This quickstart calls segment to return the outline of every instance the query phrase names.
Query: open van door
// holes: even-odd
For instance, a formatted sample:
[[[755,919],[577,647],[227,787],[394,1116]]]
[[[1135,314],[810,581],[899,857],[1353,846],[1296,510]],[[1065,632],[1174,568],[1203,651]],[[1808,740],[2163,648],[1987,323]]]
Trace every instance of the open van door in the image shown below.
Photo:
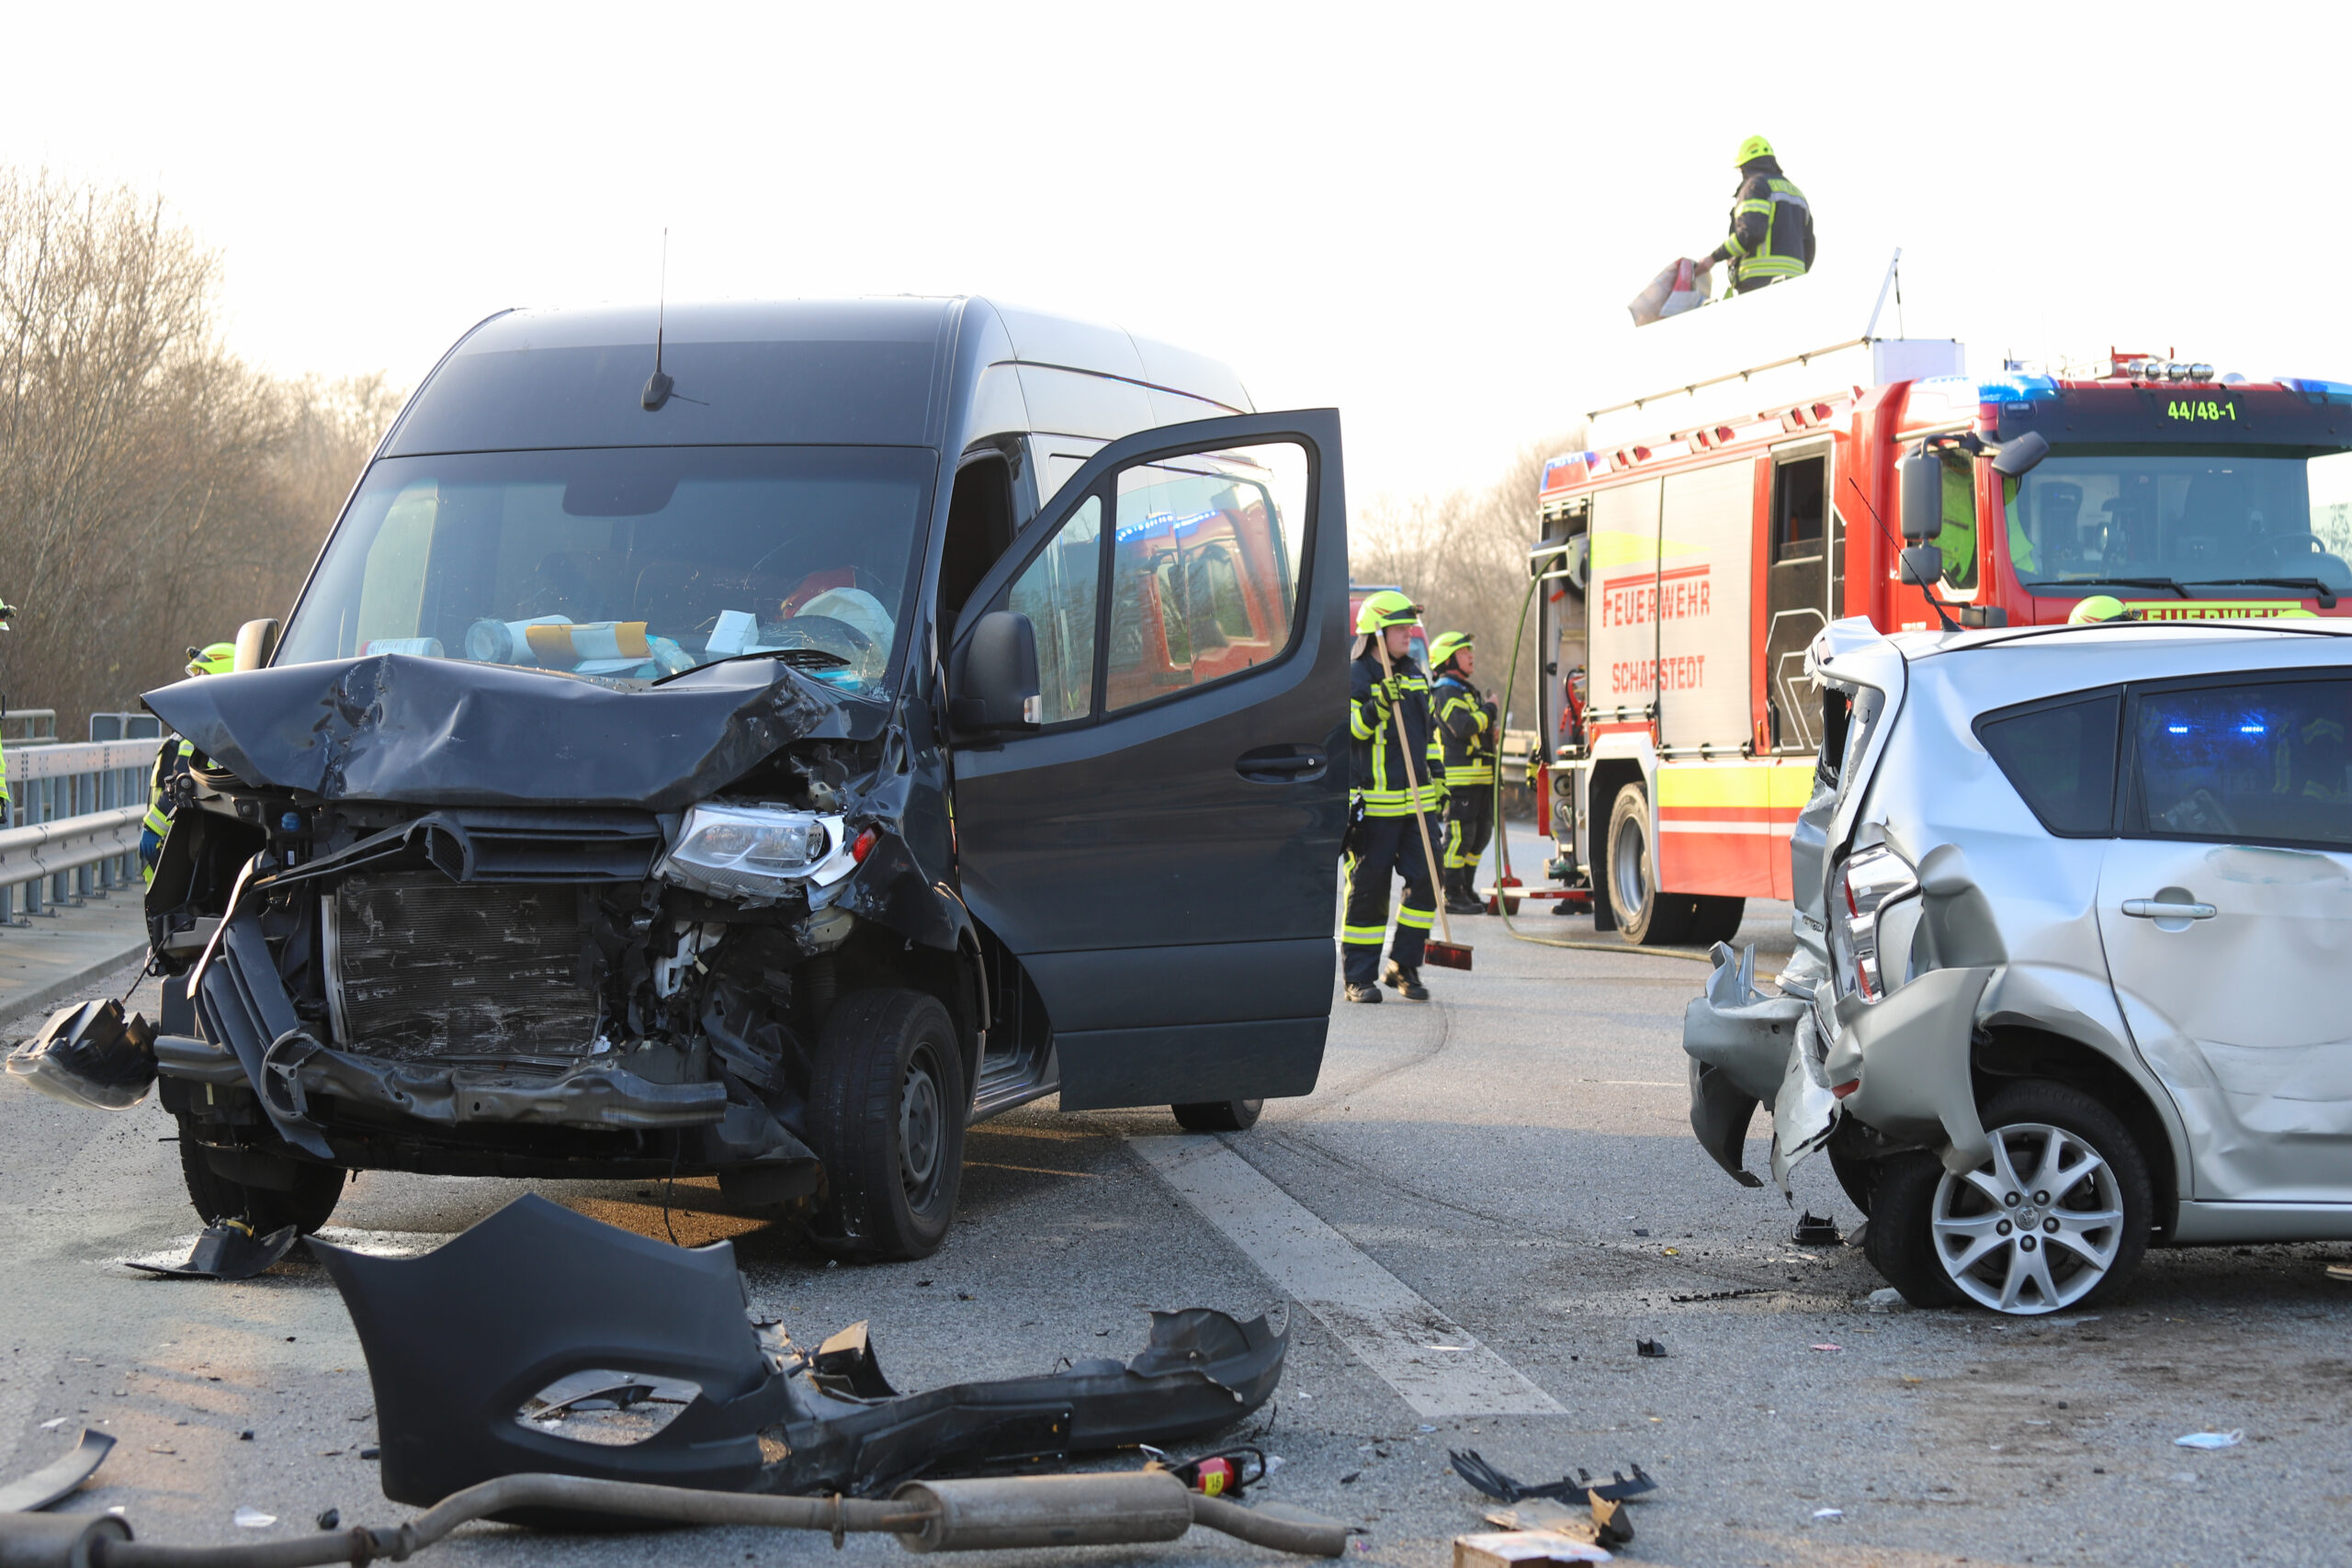
[[[1317,1083],[1333,991],[1335,876],[1347,792],[1348,581],[1338,412],[1316,410],[1223,418],[1139,432],[1095,454],[975,588],[958,625],[947,665],[954,697],[983,618],[1004,611],[1026,617],[1036,645],[1041,696],[1025,727],[978,730],[973,703],[954,739],[954,817],[962,893],[969,908],[1027,969],[1051,1021],[1066,1110],[1306,1095]]]

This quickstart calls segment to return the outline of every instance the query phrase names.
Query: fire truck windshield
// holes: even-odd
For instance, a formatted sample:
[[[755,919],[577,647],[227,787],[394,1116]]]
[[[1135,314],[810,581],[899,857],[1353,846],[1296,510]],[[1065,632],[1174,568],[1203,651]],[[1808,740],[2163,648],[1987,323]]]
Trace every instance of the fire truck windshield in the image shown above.
[[[2352,590],[2352,451],[2256,446],[2183,449],[2135,445],[2059,446],[2021,479],[2004,479],[2009,552],[2020,581],[2031,587],[2152,578],[2208,590],[2266,579],[2312,579],[2336,592]]]

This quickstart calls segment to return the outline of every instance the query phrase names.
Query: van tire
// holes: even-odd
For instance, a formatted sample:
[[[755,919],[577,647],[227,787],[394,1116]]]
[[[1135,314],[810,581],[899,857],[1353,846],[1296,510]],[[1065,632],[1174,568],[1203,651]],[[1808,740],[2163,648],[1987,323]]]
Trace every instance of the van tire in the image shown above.
[[[1196,1133],[1232,1133],[1245,1131],[1256,1123],[1262,1111],[1262,1098],[1176,1104],[1170,1108],[1176,1121],[1185,1131]]]
[[[959,1041],[945,1008],[929,994],[901,988],[854,992],[837,1000],[823,1023],[812,1066],[808,1121],[811,1145],[825,1168],[826,1192],[809,1233],[817,1246],[834,1256],[874,1260],[911,1260],[931,1255],[946,1237],[957,1195],[969,1102]]]
[[[1646,792],[1641,784],[1627,784],[1618,791],[1609,819],[1600,880],[1603,895],[1609,898],[1618,929],[1626,942],[1642,947],[1679,943],[1698,913],[1698,899],[1690,896],[1661,894],[1657,886],[1656,856]]]
[[[212,1169],[200,1139],[197,1119],[183,1112],[177,1116],[179,1154],[184,1183],[193,1207],[208,1226],[226,1219],[241,1219],[251,1224],[258,1236],[292,1224],[304,1236],[317,1232],[331,1218],[347,1177],[344,1168],[288,1159],[295,1171],[291,1190],[279,1191],[236,1182]]]
[[[2054,1128],[2103,1165],[2055,1197],[2061,1206],[2070,1195],[2098,1203],[2110,1191],[2120,1213],[2112,1258],[2087,1291],[2060,1305],[2028,1303],[2013,1309],[1978,1299],[1956,1281],[1937,1251],[1934,1228],[1947,1178],[1939,1159],[1922,1153],[1903,1154],[1883,1162],[1872,1195],[1872,1214],[1863,1240],[1871,1264],[1915,1305],[1971,1304],[2026,1315],[2093,1306],[2112,1296],[2136,1270],[2144,1251],[2154,1207],[2153,1183],[2143,1156],[2121,1121],[2101,1102],[2068,1085],[2030,1079],[2010,1082],[1990,1097],[1981,1111],[1983,1124],[1996,1143],[2010,1135],[2012,1149],[2033,1149],[2033,1141]],[[2043,1203],[2043,1212],[2063,1216],[2067,1208]],[[2030,1179],[2030,1169],[2019,1168],[2020,1180]]]

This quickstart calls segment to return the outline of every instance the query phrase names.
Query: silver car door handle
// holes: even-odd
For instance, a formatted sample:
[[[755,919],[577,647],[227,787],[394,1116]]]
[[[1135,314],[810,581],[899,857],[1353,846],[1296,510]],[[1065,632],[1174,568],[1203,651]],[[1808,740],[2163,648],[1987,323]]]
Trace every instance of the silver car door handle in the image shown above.
[[[2120,910],[2125,916],[2149,919],[2205,919],[2214,918],[2218,912],[2216,907],[2206,903],[2177,903],[2139,898],[2122,900]]]

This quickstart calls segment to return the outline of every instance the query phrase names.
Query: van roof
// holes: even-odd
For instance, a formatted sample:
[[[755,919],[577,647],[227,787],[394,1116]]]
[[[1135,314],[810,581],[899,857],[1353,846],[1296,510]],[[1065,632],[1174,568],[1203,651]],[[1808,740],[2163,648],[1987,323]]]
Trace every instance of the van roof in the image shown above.
[[[1178,393],[1239,412],[1251,406],[1238,377],[1218,362],[1114,328],[973,299],[899,297],[842,300],[672,303],[659,318],[653,305],[506,310],[481,322],[454,346],[401,414],[383,448],[388,456],[591,446],[771,444],[924,445],[941,412],[957,324],[974,310],[989,312],[1004,331],[990,356],[1050,366]],[[639,396],[652,369],[658,318],[674,396],[659,412],[643,410]]]

